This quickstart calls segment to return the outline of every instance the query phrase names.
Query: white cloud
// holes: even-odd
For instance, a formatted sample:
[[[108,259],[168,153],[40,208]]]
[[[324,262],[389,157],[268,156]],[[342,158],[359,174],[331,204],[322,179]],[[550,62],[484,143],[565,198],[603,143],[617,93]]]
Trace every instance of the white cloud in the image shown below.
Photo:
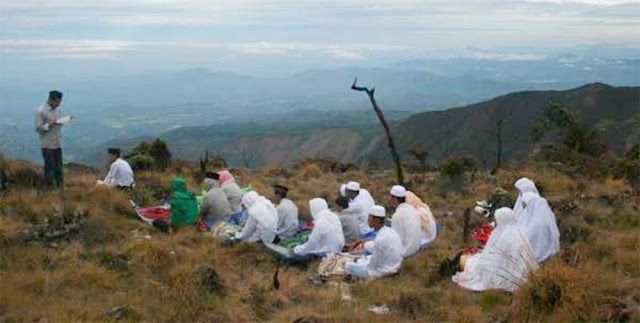
[[[498,52],[476,51],[467,51],[460,56],[464,58],[479,60],[507,61],[541,61],[546,59],[549,57],[545,54],[535,53],[520,53]]]
[[[325,51],[333,57],[337,59],[344,60],[361,60],[365,59],[365,57],[355,52],[351,51],[336,49],[332,49],[327,51]]]
[[[376,52],[407,51],[407,47],[378,44],[347,44],[284,42],[279,43],[271,42],[231,42],[227,43],[215,42],[149,42],[102,40],[55,40],[41,39],[31,40],[9,39],[0,40],[0,46],[5,54],[11,54],[40,59],[53,58],[114,58],[125,53],[132,55],[145,55],[151,52],[164,49],[203,50],[213,49],[222,50],[245,55],[295,55],[317,53],[323,53],[338,60],[361,60],[365,58],[360,52]]]

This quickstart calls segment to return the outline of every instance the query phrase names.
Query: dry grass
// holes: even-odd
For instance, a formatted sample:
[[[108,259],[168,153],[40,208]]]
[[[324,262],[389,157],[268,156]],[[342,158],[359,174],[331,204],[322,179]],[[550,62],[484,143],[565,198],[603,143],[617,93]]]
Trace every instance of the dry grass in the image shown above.
[[[365,322],[378,321],[452,321],[465,322],[512,321],[639,321],[637,306],[640,302],[640,253],[638,201],[625,196],[631,189],[622,182],[609,179],[602,182],[575,181],[550,169],[503,170],[497,177],[478,172],[465,195],[450,191],[446,198],[437,193],[438,173],[407,174],[415,190],[431,207],[445,229],[435,243],[422,253],[406,261],[400,274],[373,281],[363,281],[347,285],[352,300],[342,300],[343,289],[336,282],[314,287],[307,278],[315,273],[317,262],[305,267],[281,266],[279,272],[280,289],[273,289],[272,282],[278,262],[259,245],[240,245],[221,247],[219,241],[200,235],[193,227],[182,228],[170,235],[160,233],[135,218],[124,193],[94,186],[95,176],[82,173],[68,173],[64,192],[17,188],[3,194],[0,205],[0,321],[199,321],[292,321],[303,318],[307,321]],[[560,206],[567,204],[576,206],[567,213],[556,211],[563,237],[562,253],[540,267],[526,286],[514,295],[497,291],[475,293],[459,288],[447,277],[438,276],[439,262],[451,257],[463,246],[460,220],[464,210],[499,186],[513,192],[511,184],[522,175],[541,182],[550,202]],[[276,166],[259,170],[238,170],[237,182],[242,185],[250,184],[262,194],[272,198],[272,184],[281,183],[291,187],[291,197],[301,210],[301,218],[309,218],[308,199],[318,196],[334,201],[340,183],[357,179],[381,204],[394,180],[393,172],[349,171],[343,174],[318,172],[319,166],[307,164],[295,171]],[[78,234],[53,241],[24,241],[24,233],[49,219],[76,213],[86,214]],[[137,175],[142,191],[135,193],[149,201],[159,200],[168,193],[171,175],[150,172]],[[368,306],[384,303],[391,307],[391,314],[379,315],[368,311]],[[183,167],[182,172],[189,180],[191,189],[198,191],[200,186],[192,180],[195,171]],[[29,166],[11,164],[12,169]],[[217,279],[211,281],[211,272],[215,272]]]

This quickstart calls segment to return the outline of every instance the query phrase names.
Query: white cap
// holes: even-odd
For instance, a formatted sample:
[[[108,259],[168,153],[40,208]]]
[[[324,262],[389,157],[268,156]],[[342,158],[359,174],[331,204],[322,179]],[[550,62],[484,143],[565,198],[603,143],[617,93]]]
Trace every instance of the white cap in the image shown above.
[[[386,211],[384,207],[379,205],[373,205],[369,211],[370,216],[379,217],[385,218],[386,216]]]
[[[357,182],[353,181],[349,181],[346,185],[346,189],[354,191],[359,191],[360,189],[360,184]]]
[[[390,194],[397,197],[402,198],[406,196],[406,188],[403,186],[399,185],[395,185],[391,188],[390,193]]]
[[[339,191],[341,196],[346,196],[346,184],[342,184],[340,187],[340,190]]]

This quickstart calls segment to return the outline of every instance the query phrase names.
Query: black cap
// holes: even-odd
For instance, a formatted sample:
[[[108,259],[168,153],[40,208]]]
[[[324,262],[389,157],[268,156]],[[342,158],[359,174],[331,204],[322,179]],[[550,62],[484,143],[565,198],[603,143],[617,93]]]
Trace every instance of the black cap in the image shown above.
[[[116,148],[108,148],[108,153],[110,154],[119,156],[120,154],[120,149]]]
[[[52,100],[58,99],[62,99],[63,95],[63,93],[59,91],[55,90],[53,90],[49,92],[49,99]]]
[[[274,184],[274,188],[277,190],[280,190],[286,193],[289,191],[288,187],[282,185],[276,184],[275,186]]]
[[[215,180],[219,180],[219,174],[216,172],[211,171],[207,171],[205,174],[205,178],[213,179]]]

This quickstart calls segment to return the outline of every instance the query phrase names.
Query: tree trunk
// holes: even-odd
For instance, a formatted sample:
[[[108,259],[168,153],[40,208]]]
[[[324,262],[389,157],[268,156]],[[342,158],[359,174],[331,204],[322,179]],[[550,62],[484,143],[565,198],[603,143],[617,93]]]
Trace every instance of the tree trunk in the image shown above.
[[[397,177],[399,185],[404,185],[404,177],[399,154],[397,152],[391,132],[388,124],[381,110],[378,106],[375,100],[374,95],[375,88],[369,89],[365,87],[356,87],[357,79],[356,77],[351,89],[357,91],[362,91],[366,92],[377,115],[379,120],[383,127],[388,141],[388,145],[393,159],[396,167]]]
[[[502,120],[501,119],[496,122],[497,130],[496,134],[497,136],[497,158],[495,167],[492,173],[496,175],[498,171],[501,166],[502,162],[502,153],[503,147],[501,131],[502,124]]]

